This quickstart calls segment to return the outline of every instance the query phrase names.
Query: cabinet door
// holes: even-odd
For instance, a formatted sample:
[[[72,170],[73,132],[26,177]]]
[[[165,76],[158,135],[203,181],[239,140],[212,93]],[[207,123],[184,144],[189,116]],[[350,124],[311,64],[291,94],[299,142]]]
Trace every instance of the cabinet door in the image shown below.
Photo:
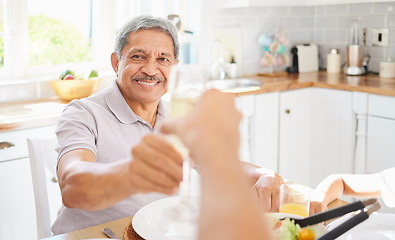
[[[395,167],[395,119],[384,118],[369,116],[368,118],[367,141],[367,162],[366,167],[367,173],[375,173],[383,170],[388,168]],[[395,209],[386,206],[380,198],[379,200],[381,207],[379,212],[390,213],[395,214]]]
[[[4,149],[0,149],[0,161],[8,161],[8,160],[24,158],[28,157],[27,142],[27,138],[36,137],[51,137],[55,135],[55,126],[52,125],[48,126],[33,128],[0,132],[0,142],[8,142],[14,146]]]
[[[367,173],[373,173],[381,171],[388,168],[395,167],[395,119],[382,118],[378,117],[369,116],[368,119],[367,142]]]
[[[0,201],[0,239],[16,240],[23,239],[37,239],[36,230],[35,206],[32,185],[29,160],[26,158],[15,160],[10,161],[0,162],[0,190],[1,194]]]
[[[312,102],[311,143],[311,160],[310,183],[313,188],[328,175],[338,173],[353,173],[353,164],[355,133],[355,125],[356,121],[352,109],[352,92],[317,88],[313,88]]]
[[[0,239],[37,239],[36,221],[35,212],[35,204],[29,158],[28,160],[27,137],[51,137],[55,136],[55,126],[46,126],[35,128],[11,131],[0,133],[0,141],[11,142],[14,146],[9,148],[0,150],[0,191],[1,195],[0,200]]]
[[[279,172],[284,178],[307,185],[310,185],[310,179],[309,175],[310,171],[311,143],[311,88],[295,90],[280,93],[280,108],[279,147]]]
[[[251,138],[253,143],[252,148],[253,163],[257,165],[277,171],[278,171],[278,146],[279,114],[279,102],[280,92],[274,92],[270,93],[260,94],[255,96],[255,115],[253,119],[253,130]]]
[[[372,2],[374,1],[358,0],[296,0],[298,1],[292,0],[280,0],[276,1],[266,0],[220,0],[219,6],[223,8],[230,8],[249,7],[272,6],[320,6],[324,5],[345,4],[352,4],[361,3]],[[390,2],[394,0],[380,0],[380,2]]]

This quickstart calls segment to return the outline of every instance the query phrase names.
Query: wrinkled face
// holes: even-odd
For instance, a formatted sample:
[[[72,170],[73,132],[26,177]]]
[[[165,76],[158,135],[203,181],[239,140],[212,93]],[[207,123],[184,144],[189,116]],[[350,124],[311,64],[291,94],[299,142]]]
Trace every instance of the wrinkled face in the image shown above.
[[[128,42],[122,50],[120,60],[113,52],[112,59],[112,65],[117,74],[118,78],[117,83],[124,97],[128,103],[136,104],[143,104],[156,103],[162,95],[166,93],[171,66],[175,63],[175,59],[172,39],[168,34],[154,30],[141,30],[130,34],[128,38]]]

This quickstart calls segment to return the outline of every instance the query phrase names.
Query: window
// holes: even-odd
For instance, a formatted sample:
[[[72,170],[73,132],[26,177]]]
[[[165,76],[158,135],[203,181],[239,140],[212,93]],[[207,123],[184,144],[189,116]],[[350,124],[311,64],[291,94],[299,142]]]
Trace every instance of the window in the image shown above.
[[[4,35],[5,37],[4,28],[4,4],[1,4],[0,9],[0,68],[1,70],[4,66]]]
[[[88,72],[92,69],[103,70],[111,69],[109,57],[113,49],[113,43],[116,31],[115,21],[112,21],[116,8],[111,6],[117,4],[120,0],[109,1],[105,0],[0,0],[0,79],[17,79],[53,77],[68,68],[80,72]]]
[[[166,18],[168,14],[177,14],[185,9],[186,0],[0,0],[0,80],[29,79],[39,79],[55,77],[66,69],[71,69],[76,72],[89,72],[92,68],[101,71],[112,70],[110,62],[110,55],[113,50],[116,33],[123,23],[132,17],[141,14],[149,14]]]
[[[28,19],[29,49],[29,66],[38,66],[53,65],[57,64],[86,62],[93,61],[92,35],[93,13],[93,1],[67,0],[69,1],[40,0],[28,1]]]

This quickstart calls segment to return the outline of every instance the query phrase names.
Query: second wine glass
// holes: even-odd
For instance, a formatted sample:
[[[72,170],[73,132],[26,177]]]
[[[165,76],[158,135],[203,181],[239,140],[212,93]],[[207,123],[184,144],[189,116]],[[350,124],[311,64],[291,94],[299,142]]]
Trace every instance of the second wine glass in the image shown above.
[[[174,236],[178,239],[187,239],[191,237],[197,229],[197,223],[199,211],[199,202],[196,196],[191,195],[191,159],[189,155],[189,151],[182,142],[178,136],[170,134],[169,139],[175,147],[183,156],[183,179],[181,185],[179,202],[165,211],[163,215],[160,228],[168,235]],[[199,65],[192,64],[188,65],[181,65],[173,66],[169,78],[169,92],[170,97],[169,114],[172,119],[184,116],[192,109],[199,98],[206,88],[206,84],[208,73],[205,68]]]

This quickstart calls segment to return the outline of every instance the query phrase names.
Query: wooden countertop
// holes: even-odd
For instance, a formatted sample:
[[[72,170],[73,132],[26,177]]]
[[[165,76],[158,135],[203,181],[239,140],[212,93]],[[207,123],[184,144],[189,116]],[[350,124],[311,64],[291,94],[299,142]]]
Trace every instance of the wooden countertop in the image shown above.
[[[395,96],[395,79],[380,78],[377,74],[371,74],[364,76],[348,76],[344,74],[329,74],[325,72],[315,72],[311,73],[289,74],[278,76],[260,76],[256,75],[244,76],[245,78],[255,79],[264,82],[261,87],[247,89],[235,93],[239,95],[256,94],[290,90],[311,87],[316,87],[340,90],[364,92],[372,94],[391,96]],[[63,102],[58,98],[46,99],[26,102],[12,103],[6,103],[0,104],[0,132],[14,130],[43,126],[56,124],[61,112],[68,102]]]
[[[291,74],[287,74],[284,76],[275,77],[251,75],[249,76],[245,76],[245,78],[254,79],[263,81],[263,85],[258,89],[253,90],[240,93],[237,93],[238,95],[255,94],[280,91],[284,91],[309,87],[315,87],[332,89],[350,91],[367,92],[365,93],[391,96],[395,96],[395,79],[391,79],[381,78],[377,75],[371,74],[364,76],[348,76],[344,74],[331,74],[324,72],[312,72],[314,73]]]
[[[24,102],[10,103],[6,103],[0,104],[0,132],[23,129],[45,126],[52,125],[56,124],[57,120],[59,119],[60,115],[64,108],[67,104],[67,102],[64,102],[58,98],[52,98],[50,99],[44,99]]]

